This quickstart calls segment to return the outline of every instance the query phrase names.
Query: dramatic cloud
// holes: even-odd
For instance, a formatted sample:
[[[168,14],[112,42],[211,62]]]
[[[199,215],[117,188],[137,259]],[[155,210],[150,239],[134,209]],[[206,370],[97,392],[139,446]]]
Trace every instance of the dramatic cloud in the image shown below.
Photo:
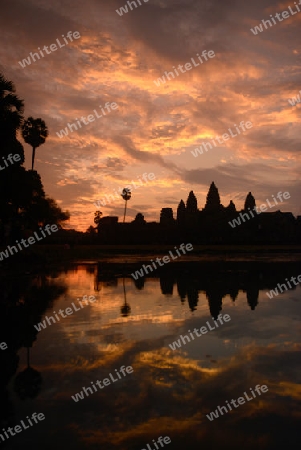
[[[144,173],[154,172],[156,178],[148,189],[133,190],[129,219],[142,212],[147,220],[158,220],[161,207],[173,207],[193,189],[202,208],[210,182],[215,181],[225,205],[233,197],[239,209],[242,205],[246,194],[251,190],[257,200],[262,202],[276,192],[288,190],[292,195],[288,206],[296,215],[300,213],[299,201],[301,190],[299,181],[300,156],[299,143],[300,131],[300,105],[290,106],[288,99],[296,96],[301,88],[300,51],[298,44],[301,33],[301,12],[255,35],[249,30],[294,3],[287,1],[257,0],[248,4],[231,0],[203,0],[151,0],[121,16],[115,11],[127,2],[123,0],[52,1],[50,5],[46,0],[3,0],[0,18],[0,70],[15,83],[18,95],[25,100],[25,116],[42,117],[51,132],[45,144],[37,150],[36,168],[41,175],[47,193],[58,200],[62,208],[71,211],[70,227],[84,230],[93,223],[94,201],[135,180]],[[225,133],[242,121],[252,121],[253,127],[196,158],[190,153],[199,145]],[[116,102],[119,108],[60,139],[56,133],[83,117],[100,111],[106,102]],[[202,54],[203,50],[215,52],[215,57],[158,86],[153,81]],[[68,31],[78,31],[81,37],[22,68],[19,62],[42,49],[67,35]],[[103,208],[104,215],[122,213],[123,201]],[[25,143],[26,167],[30,166],[30,148]]]

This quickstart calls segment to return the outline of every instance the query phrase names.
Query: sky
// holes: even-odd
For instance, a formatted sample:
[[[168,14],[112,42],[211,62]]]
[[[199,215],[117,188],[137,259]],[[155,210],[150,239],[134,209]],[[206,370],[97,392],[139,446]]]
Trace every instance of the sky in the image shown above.
[[[300,58],[301,16],[293,1],[245,0],[140,0],[141,4],[121,16],[115,11],[126,4],[126,0],[1,0],[0,29],[0,71],[16,85],[16,92],[25,102],[25,117],[43,118],[49,130],[49,137],[36,153],[35,168],[41,176],[46,193],[72,215],[65,227],[84,231],[93,223],[94,213],[99,208],[104,216],[113,215],[123,219],[124,201],[115,192],[138,180],[138,187],[132,189],[132,197],[128,203],[127,221],[132,221],[139,211],[147,221],[159,221],[161,207],[172,207],[175,215],[179,200],[186,200],[191,189],[197,197],[199,210],[204,207],[209,186],[213,180],[219,189],[222,204],[227,206],[232,198],[238,210],[242,208],[247,194],[251,191],[258,205],[280,192],[290,192],[290,199],[280,206],[280,210],[301,214],[300,103],[293,107],[288,100],[297,96],[301,87],[301,62]],[[277,13],[289,10],[290,5],[295,14],[255,34],[250,30]],[[56,134],[80,118],[93,114],[94,120],[61,137]],[[185,63],[192,63],[190,69],[158,85],[154,81]],[[235,135],[235,127],[242,122],[251,122],[252,127],[224,141],[221,136],[230,128]],[[220,143],[195,158],[191,152],[205,142],[211,142],[218,135]],[[32,149],[20,137],[25,149],[25,167],[30,170]],[[46,46],[49,53],[34,62],[29,55]],[[101,110],[107,102],[118,104],[117,108],[102,116]],[[113,196],[107,204],[98,208],[93,203],[109,194]],[[63,41],[69,31],[79,33],[79,39]],[[202,64],[194,67],[191,57],[196,63],[204,50],[207,55]],[[22,68],[19,62],[28,57],[31,63]],[[49,45],[57,43],[57,51],[49,51]],[[215,56],[208,58],[208,51],[213,51]],[[152,182],[146,177],[154,173]]]

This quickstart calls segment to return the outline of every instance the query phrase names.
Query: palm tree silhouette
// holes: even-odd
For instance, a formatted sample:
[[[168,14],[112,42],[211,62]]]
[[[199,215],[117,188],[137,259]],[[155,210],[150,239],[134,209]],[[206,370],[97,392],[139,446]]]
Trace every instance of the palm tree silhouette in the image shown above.
[[[123,224],[125,221],[126,211],[127,205],[127,201],[130,200],[131,196],[131,192],[129,188],[124,188],[121,195],[122,197],[125,201],[125,206],[124,215]]]
[[[22,126],[22,135],[25,142],[32,146],[33,150],[32,155],[32,171],[34,167],[35,151],[41,144],[43,144],[48,136],[48,129],[45,123],[42,119],[38,118],[39,119],[33,119],[33,117],[29,117]]]

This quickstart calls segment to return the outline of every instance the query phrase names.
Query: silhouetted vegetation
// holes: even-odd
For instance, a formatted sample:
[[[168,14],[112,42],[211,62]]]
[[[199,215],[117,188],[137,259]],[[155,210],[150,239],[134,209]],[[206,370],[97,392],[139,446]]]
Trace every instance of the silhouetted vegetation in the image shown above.
[[[41,119],[34,119],[30,116],[25,122],[23,117],[24,103],[15,93],[15,85],[1,74],[0,75],[0,165],[11,155],[20,155],[13,162],[2,167],[0,174],[0,244],[7,245],[20,238],[30,236],[35,229],[49,223],[59,225],[69,218],[69,213],[62,211],[55,201],[45,195],[41,179],[38,173],[33,170],[34,165],[35,149],[45,142],[48,132],[45,122]],[[28,171],[23,167],[24,161],[24,151],[23,146],[17,137],[17,133],[22,130],[23,139],[33,147],[32,162],[32,170]]]
[[[40,118],[36,119],[30,117],[22,124],[22,135],[25,142],[32,146],[32,171],[34,167],[35,151],[40,145],[44,143],[48,135],[48,130],[46,125],[44,121]]]

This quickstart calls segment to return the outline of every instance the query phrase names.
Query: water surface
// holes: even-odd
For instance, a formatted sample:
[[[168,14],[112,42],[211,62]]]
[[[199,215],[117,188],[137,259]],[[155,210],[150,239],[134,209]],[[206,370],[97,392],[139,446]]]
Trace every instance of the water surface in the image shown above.
[[[281,444],[289,448],[300,439],[300,365],[300,285],[269,300],[265,293],[286,279],[301,274],[301,264],[290,262],[266,263],[226,262],[209,262],[171,264],[147,278],[135,280],[129,275],[134,266],[107,264],[77,264],[55,272],[4,277],[1,281],[2,299],[1,308],[1,341],[7,342],[9,348],[1,353],[1,429],[19,424],[21,420],[35,412],[45,414],[44,421],[5,441],[3,448],[17,449],[26,444],[32,448],[112,449],[144,449],[147,443],[154,449],[153,439],[168,435],[172,442],[164,447],[171,449],[196,448],[217,449],[276,449]],[[236,399],[259,384],[268,386],[268,392],[211,421],[205,416],[232,399]],[[33,325],[79,301],[85,295],[95,295],[96,301],[38,332]],[[180,337],[213,321],[220,314],[228,314],[231,320],[173,351],[169,346]],[[86,387],[119,371],[123,365],[133,367],[133,372],[76,402],[71,397]]]

